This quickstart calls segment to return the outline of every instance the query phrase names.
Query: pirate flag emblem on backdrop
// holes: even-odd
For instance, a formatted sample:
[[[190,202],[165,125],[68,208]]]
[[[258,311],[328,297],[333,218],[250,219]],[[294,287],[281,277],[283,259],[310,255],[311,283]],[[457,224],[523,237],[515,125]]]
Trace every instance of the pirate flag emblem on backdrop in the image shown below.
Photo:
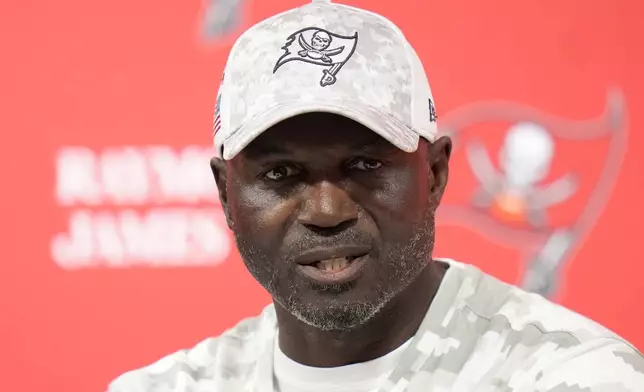
[[[201,27],[201,32],[203,37],[208,40],[218,40],[230,34],[234,33],[237,29],[241,27],[243,19],[243,9],[245,4],[245,0],[206,0],[205,8],[203,12]]]
[[[440,126],[440,133],[454,138],[454,166],[461,167],[467,178],[459,179],[437,212],[437,223],[441,225],[465,227],[504,247],[518,250],[525,257],[521,285],[524,289],[546,296],[554,295],[559,286],[561,268],[583,242],[599,217],[614,188],[627,146],[627,134],[625,104],[621,92],[614,91],[608,94],[605,113],[597,119],[584,121],[572,121],[558,118],[530,107],[508,102],[493,102],[474,104],[456,110],[443,117]]]
[[[314,27],[310,27],[298,31],[289,36],[286,43],[282,48],[285,52],[278,60],[275,65],[273,72],[274,73],[284,64],[291,61],[300,61],[324,67],[320,83],[322,87],[334,84],[337,79],[336,75],[353,54],[357,44],[358,37],[357,32],[352,36],[344,36],[332,33],[326,30]]]

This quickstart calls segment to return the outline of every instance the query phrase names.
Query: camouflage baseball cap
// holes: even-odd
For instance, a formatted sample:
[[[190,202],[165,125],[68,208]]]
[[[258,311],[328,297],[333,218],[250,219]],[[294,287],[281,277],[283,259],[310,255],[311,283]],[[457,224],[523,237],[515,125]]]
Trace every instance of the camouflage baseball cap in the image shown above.
[[[217,99],[214,123],[214,142],[219,155],[224,159],[231,159],[265,130],[289,117],[312,112],[328,112],[344,116],[361,123],[404,151],[412,152],[417,149],[420,136],[433,142],[437,133],[435,109],[430,87],[420,59],[399,28],[386,18],[365,10],[320,0],[313,2],[266,19],[244,32],[233,46],[225,68]]]

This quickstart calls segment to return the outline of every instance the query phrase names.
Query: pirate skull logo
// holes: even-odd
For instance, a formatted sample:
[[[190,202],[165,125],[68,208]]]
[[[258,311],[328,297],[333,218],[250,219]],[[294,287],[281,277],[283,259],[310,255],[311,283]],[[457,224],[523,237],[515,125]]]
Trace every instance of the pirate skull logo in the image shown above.
[[[523,253],[525,268],[521,284],[525,290],[547,296],[553,295],[561,282],[561,269],[572,256],[572,252],[585,241],[607,202],[615,184],[628,143],[628,129],[625,125],[626,112],[623,94],[618,90],[608,92],[604,114],[600,117],[587,121],[558,119],[537,109],[514,103],[504,103],[502,107],[496,102],[475,103],[449,114],[443,120],[441,133],[462,141],[466,158],[477,184],[468,204],[443,202],[437,214],[439,224],[456,225],[473,228],[492,242],[519,250]],[[579,171],[571,167],[562,174],[554,176],[553,166],[555,155],[565,155],[556,151],[563,146],[557,140],[569,140],[588,141],[606,137],[606,155],[602,158],[603,166],[590,193],[584,196]],[[508,121],[511,125],[505,130],[496,161],[480,136],[464,137],[459,136],[474,124],[498,120]],[[551,208],[572,198],[578,193],[576,200],[583,201],[581,212],[564,209],[569,218],[548,222]]]
[[[528,122],[518,122],[508,130],[499,155],[500,171],[496,171],[487,152],[480,142],[473,142],[467,147],[468,158],[471,167],[480,184],[479,191],[475,194],[473,202],[478,207],[491,208],[493,215],[497,215],[504,220],[521,221],[525,219],[534,227],[546,227],[546,210],[551,206],[562,203],[573,195],[578,187],[575,175],[567,174],[547,184],[541,184],[549,173],[554,154],[555,145],[552,135],[543,127],[537,124]]]
[[[302,57],[307,57],[316,60],[320,60],[326,63],[333,63],[330,57],[341,53],[344,48],[342,47],[329,50],[326,49],[331,45],[332,39],[330,34],[322,30],[317,30],[312,36],[310,44],[305,41],[302,35],[299,36],[299,43],[303,50],[299,51],[298,55]]]
[[[320,51],[325,49],[329,47],[332,40],[331,36],[327,33],[323,31],[318,31],[313,34],[311,43],[314,48]]]

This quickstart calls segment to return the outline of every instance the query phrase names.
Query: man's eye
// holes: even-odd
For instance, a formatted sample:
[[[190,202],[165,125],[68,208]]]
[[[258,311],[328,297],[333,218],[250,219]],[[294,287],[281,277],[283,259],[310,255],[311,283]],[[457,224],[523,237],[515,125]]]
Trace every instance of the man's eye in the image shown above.
[[[283,165],[285,166],[280,166],[272,169],[265,173],[264,177],[272,181],[277,181],[282,180],[289,177],[297,174],[298,172],[296,168],[289,166]]]
[[[365,171],[371,171],[379,169],[382,165],[382,162],[374,159],[357,159],[351,163],[350,168]]]

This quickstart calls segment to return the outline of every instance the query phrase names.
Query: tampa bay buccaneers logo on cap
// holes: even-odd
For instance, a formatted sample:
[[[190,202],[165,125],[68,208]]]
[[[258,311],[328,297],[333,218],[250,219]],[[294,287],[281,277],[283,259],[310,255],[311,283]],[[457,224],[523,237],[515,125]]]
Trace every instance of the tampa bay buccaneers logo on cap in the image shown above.
[[[345,36],[333,33],[321,28],[309,27],[298,31],[289,36],[286,43],[282,48],[285,52],[277,61],[273,71],[274,74],[283,64],[292,61],[300,61],[325,67],[320,82],[320,86],[324,87],[335,83],[337,79],[336,75],[353,54],[357,45],[358,37],[357,31],[353,36]]]

